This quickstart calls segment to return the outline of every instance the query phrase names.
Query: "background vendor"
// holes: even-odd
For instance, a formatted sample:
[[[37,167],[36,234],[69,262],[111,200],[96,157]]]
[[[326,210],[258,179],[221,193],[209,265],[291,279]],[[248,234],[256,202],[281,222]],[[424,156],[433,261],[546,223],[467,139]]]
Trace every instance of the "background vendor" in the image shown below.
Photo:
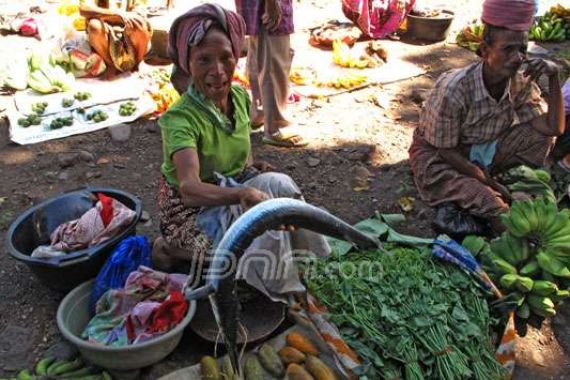
[[[487,0],[483,5],[482,19],[485,25],[485,32],[479,50],[481,60],[462,69],[445,73],[438,80],[421,113],[419,125],[414,134],[412,145],[409,150],[411,167],[418,190],[423,199],[433,206],[451,202],[470,214],[486,219],[497,233],[503,229],[498,216],[509,208],[510,193],[491,176],[521,164],[533,167],[543,166],[553,144],[553,137],[563,134],[564,128],[564,113],[558,67],[554,63],[540,59],[527,60],[528,33],[535,11],[534,0],[505,1],[501,0]],[[548,77],[550,95],[548,103],[542,98],[540,90],[535,82],[542,74]]]
[[[135,71],[149,49],[149,44],[152,34],[152,29],[145,16],[146,12],[146,0],[85,0],[80,7],[80,12],[87,20],[87,31],[89,43],[95,52],[101,56],[107,65],[105,76],[109,77],[117,73]]]

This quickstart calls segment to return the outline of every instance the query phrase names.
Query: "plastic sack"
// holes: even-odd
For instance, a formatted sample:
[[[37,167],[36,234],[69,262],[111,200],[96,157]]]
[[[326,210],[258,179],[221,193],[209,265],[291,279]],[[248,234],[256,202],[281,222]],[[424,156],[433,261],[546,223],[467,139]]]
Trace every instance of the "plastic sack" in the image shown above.
[[[151,268],[151,253],[148,239],[144,236],[132,236],[121,241],[107,260],[97,276],[92,290],[90,304],[90,310],[94,313],[96,304],[99,299],[107,290],[112,289],[123,288],[130,273],[137,270],[138,267],[142,265]]]
[[[439,233],[444,233],[457,240],[462,240],[462,238],[468,235],[473,235],[484,236],[490,233],[489,227],[483,219],[476,217],[462,210],[456,205],[450,202],[439,205],[433,224],[434,229]]]

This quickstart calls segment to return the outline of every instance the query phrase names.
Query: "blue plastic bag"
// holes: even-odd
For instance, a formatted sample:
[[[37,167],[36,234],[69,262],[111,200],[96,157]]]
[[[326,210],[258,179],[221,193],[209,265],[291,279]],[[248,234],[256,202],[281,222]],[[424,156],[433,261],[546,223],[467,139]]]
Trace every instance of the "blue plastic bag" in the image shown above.
[[[112,289],[123,288],[130,273],[137,270],[140,265],[151,267],[151,253],[148,239],[144,236],[131,236],[121,241],[107,260],[97,276],[91,293],[90,308],[91,312],[94,313],[96,304],[99,299],[107,290]]]

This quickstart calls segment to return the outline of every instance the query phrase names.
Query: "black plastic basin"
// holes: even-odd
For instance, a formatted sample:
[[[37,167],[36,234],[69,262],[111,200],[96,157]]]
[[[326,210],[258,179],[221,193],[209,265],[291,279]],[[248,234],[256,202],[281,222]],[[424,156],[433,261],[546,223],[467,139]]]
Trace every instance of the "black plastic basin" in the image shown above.
[[[8,230],[5,245],[7,250],[12,257],[25,263],[44,285],[54,290],[66,292],[89,279],[95,277],[109,255],[120,241],[127,237],[136,233],[136,225],[140,219],[142,211],[142,203],[138,198],[126,192],[110,188],[86,188],[57,195],[26,210],[13,221]],[[88,210],[93,207],[96,201],[94,193],[102,193],[119,201],[136,212],[135,218],[123,232],[97,245],[85,249],[72,252],[63,256],[51,258],[35,258],[30,256],[36,247],[50,243],[49,235],[61,224],[78,218]]]

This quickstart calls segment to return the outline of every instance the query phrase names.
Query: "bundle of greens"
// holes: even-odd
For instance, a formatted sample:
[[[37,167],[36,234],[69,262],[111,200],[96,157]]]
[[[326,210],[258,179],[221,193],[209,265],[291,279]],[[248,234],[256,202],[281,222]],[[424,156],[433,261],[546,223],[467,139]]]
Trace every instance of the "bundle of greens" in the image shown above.
[[[483,293],[468,275],[451,265],[433,261],[429,249],[422,250],[385,245],[389,250],[389,254],[378,251],[354,252],[343,256],[334,254],[328,261],[320,261],[306,280],[310,292],[329,308],[332,321],[338,326],[344,339],[364,359],[370,364],[362,379],[401,379],[410,380],[433,379],[501,379],[505,372],[495,359],[493,349],[490,344],[490,330],[499,322],[490,317],[488,306]]]

